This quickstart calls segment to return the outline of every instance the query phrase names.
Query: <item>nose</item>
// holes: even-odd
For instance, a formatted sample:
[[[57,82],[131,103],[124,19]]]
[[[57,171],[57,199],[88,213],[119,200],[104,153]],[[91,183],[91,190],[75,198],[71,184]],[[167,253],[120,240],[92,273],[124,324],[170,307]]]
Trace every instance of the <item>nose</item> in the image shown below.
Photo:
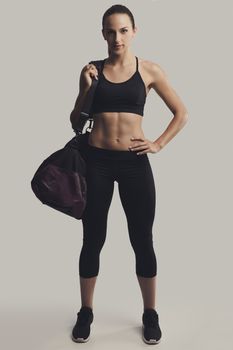
[[[121,34],[120,33],[116,33],[115,38],[115,42],[117,45],[120,41]]]

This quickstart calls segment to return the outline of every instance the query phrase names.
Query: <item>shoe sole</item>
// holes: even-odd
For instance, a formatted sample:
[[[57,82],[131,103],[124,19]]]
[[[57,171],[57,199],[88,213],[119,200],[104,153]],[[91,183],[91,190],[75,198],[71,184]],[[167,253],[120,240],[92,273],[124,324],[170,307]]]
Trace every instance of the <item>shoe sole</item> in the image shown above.
[[[80,343],[83,343],[89,341],[90,337],[90,336],[87,338],[86,339],[82,338],[74,338],[72,334],[71,337],[74,342]],[[150,344],[156,344],[160,343],[161,339],[161,337],[159,340],[155,340],[151,339],[149,341],[145,339],[144,335],[142,333],[142,338],[145,343]]]
[[[87,338],[86,339],[82,338],[74,338],[72,334],[71,336],[71,339],[75,342],[80,343],[84,343],[88,341],[89,341],[90,337],[90,336]]]
[[[159,340],[157,341],[152,339],[148,341],[148,340],[145,339],[144,336],[142,337],[144,342],[148,344],[159,344],[161,340]]]
[[[145,339],[144,334],[144,328],[142,328],[142,338],[145,343],[150,344],[159,344],[161,341],[162,336],[159,340],[154,339],[150,339],[150,340]]]

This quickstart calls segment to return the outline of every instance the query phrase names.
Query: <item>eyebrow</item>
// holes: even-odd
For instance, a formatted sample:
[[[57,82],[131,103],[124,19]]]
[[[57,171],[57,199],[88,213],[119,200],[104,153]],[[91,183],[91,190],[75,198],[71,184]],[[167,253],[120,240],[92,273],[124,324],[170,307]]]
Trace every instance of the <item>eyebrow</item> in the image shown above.
[[[112,28],[108,27],[105,29],[110,30],[114,30]],[[124,26],[126,27],[119,28],[121,29],[128,28],[128,26]]]

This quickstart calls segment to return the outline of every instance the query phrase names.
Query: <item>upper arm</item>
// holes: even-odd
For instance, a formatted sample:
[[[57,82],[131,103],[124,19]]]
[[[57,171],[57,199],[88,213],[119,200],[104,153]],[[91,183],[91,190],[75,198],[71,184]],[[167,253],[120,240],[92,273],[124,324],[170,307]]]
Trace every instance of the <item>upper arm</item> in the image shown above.
[[[84,93],[83,89],[84,75],[84,69],[86,65],[84,66],[83,66],[80,72],[79,77],[79,89],[78,96],[77,96],[75,101],[74,108],[75,109],[77,108],[79,104],[82,100]]]
[[[170,110],[174,113],[178,111],[183,111],[187,112],[186,108],[181,99],[175,91],[171,85],[165,72],[158,64],[151,62],[150,61],[149,69],[151,78],[151,82],[150,87],[152,87],[158,94],[163,100]]]

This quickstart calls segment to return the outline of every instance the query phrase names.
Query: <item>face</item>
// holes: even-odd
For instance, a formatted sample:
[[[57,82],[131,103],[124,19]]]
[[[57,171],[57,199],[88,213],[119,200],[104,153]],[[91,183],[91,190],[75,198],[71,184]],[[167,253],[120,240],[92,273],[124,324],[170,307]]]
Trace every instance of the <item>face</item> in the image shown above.
[[[104,39],[108,42],[108,47],[113,53],[119,54],[125,50],[130,46],[131,41],[136,33],[137,28],[133,29],[130,17],[126,14],[116,13],[118,14],[113,14],[107,17],[104,24],[104,28],[102,32]]]

